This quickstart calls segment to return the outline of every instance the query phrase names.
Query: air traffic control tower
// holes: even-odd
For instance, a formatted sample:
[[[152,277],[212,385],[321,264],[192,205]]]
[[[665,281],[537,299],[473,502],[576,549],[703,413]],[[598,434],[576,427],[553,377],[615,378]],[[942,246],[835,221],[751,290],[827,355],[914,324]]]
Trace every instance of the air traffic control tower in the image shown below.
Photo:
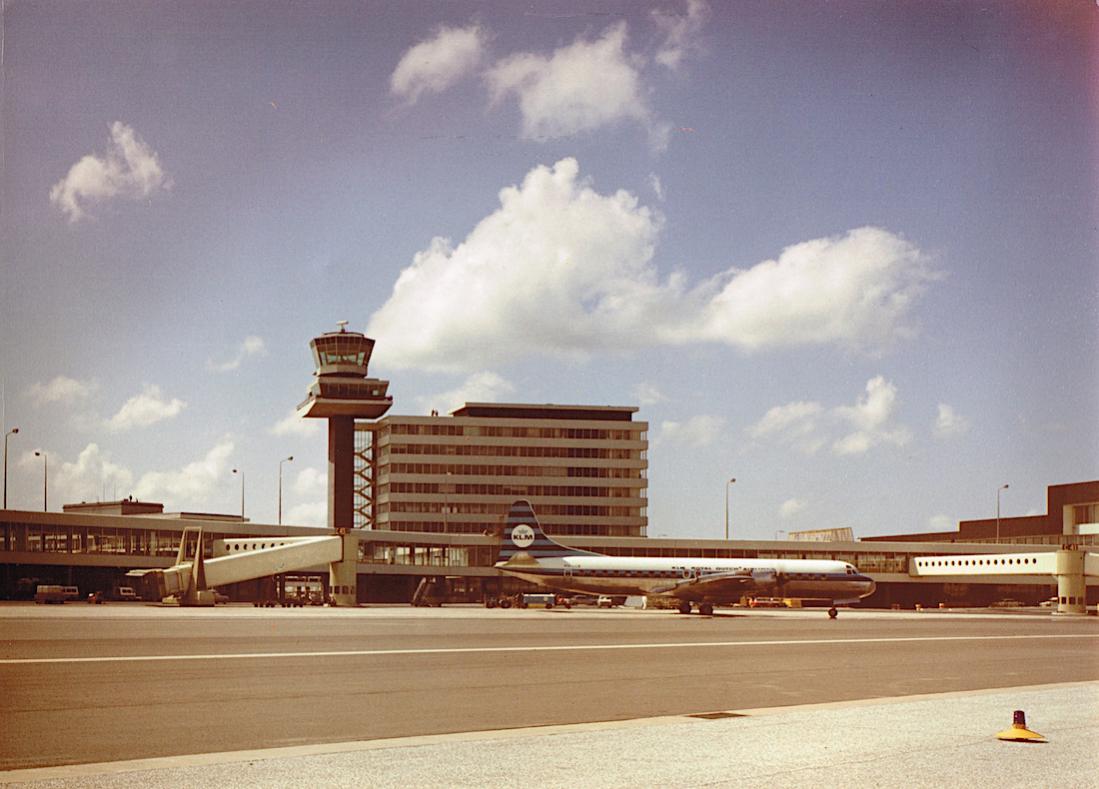
[[[297,413],[303,418],[323,418],[328,420],[328,527],[344,535],[344,561],[333,564],[330,593],[338,604],[356,604],[356,569],[358,541],[349,533],[355,526],[355,420],[374,420],[383,415],[392,405],[392,397],[387,394],[389,381],[368,377],[368,364],[375,342],[363,334],[346,330],[347,321],[340,321],[338,331],[325,333],[309,341],[316,369],[305,400],[297,406]]]

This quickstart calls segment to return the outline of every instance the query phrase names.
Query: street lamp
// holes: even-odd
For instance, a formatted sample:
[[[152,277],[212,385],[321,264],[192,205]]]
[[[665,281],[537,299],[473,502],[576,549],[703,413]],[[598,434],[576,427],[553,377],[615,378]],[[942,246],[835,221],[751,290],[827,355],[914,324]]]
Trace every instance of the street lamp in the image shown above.
[[[997,489],[997,504],[996,527],[996,539],[998,540],[1000,536],[1000,500],[1001,492],[1009,488],[1009,484],[1004,484]]]
[[[8,446],[8,440],[11,435],[19,433],[19,427],[14,427],[5,434],[4,445],[3,466],[4,470],[3,491],[3,509],[7,510],[7,468]]]
[[[241,515],[240,515],[242,522],[244,519],[244,498],[245,484],[243,471],[235,468],[231,470],[233,474],[239,474],[241,481]]]
[[[285,462],[290,462],[294,459],[292,455],[278,461],[279,463],[278,492],[278,524],[282,525],[282,464]]]
[[[34,451],[35,456],[42,456],[44,465],[43,470],[43,510],[44,512],[48,511],[48,459],[45,451]]]
[[[730,478],[725,485],[725,539],[727,542],[730,538],[730,523],[729,500],[729,490],[731,485],[736,482],[736,478]]]

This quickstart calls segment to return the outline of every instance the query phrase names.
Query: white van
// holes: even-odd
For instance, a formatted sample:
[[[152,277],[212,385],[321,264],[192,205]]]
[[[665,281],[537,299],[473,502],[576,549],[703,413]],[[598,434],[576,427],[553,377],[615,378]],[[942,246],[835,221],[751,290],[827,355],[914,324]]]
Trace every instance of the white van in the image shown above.
[[[57,585],[38,585],[36,589],[35,600],[35,604],[47,604],[54,603],[63,604],[66,599],[63,586]]]

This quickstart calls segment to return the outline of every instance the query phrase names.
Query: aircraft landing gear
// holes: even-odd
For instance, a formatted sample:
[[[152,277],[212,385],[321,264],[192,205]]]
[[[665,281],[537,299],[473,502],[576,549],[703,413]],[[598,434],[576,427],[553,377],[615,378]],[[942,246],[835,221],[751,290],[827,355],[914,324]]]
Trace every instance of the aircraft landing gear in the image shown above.
[[[690,614],[692,609],[691,603],[687,601],[682,601],[679,605],[678,609],[681,614]]]
[[[834,605],[828,609],[828,617],[833,620],[837,618],[838,614],[838,610]]]
[[[699,614],[705,616],[713,616],[713,604],[706,602],[699,604]]]

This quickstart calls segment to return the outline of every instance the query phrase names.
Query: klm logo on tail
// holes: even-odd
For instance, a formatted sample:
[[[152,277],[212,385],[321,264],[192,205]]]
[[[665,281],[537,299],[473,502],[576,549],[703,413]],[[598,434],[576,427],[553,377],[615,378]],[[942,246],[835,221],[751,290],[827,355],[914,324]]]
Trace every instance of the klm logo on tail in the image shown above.
[[[573,549],[562,545],[549,538],[542,530],[528,500],[517,500],[510,508],[500,546],[497,563],[509,561],[518,556],[523,560],[580,555],[595,555],[588,551]]]

